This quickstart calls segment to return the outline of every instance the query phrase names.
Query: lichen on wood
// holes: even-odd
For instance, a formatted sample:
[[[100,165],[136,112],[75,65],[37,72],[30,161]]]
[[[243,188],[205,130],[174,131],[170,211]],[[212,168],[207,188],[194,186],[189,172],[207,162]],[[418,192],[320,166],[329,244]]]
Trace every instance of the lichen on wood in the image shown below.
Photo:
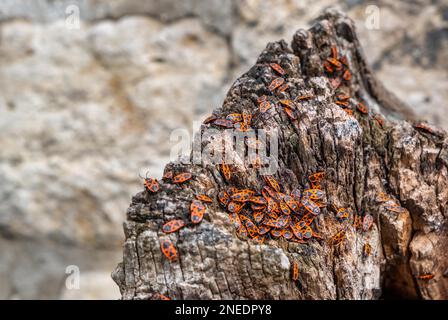
[[[167,165],[166,171],[192,173],[192,179],[182,184],[171,183],[169,178],[160,182],[160,190],[156,192],[141,191],[133,197],[124,225],[125,237],[123,261],[113,273],[113,278],[120,288],[123,299],[156,299],[162,294],[173,299],[375,299],[393,296],[430,299],[448,299],[448,261],[447,244],[448,164],[447,135],[439,130],[414,125],[416,120],[410,109],[379,83],[365,61],[352,21],[339,11],[326,10],[309,30],[297,30],[289,47],[285,40],[269,43],[252,68],[232,85],[222,106],[213,112],[214,116],[223,119],[231,113],[248,113],[252,115],[251,128],[278,133],[278,168],[273,177],[287,190],[310,188],[309,174],[322,171],[326,173],[322,183],[326,204],[313,222],[313,227],[324,239],[313,238],[300,243],[280,239],[268,239],[262,244],[238,237],[226,211],[218,202],[217,193],[232,186],[254,190],[260,193],[264,183],[257,171],[242,162],[232,168],[231,178],[227,180],[223,177],[220,166],[208,163],[194,164],[191,157]],[[337,48],[338,55],[346,57],[351,76],[348,81],[333,76],[324,66],[325,60],[333,55],[332,47]],[[206,194],[213,198],[201,223],[190,223],[190,203],[199,194]],[[274,93],[267,89],[277,75],[269,63],[277,63],[285,70],[288,89]],[[288,117],[278,103],[279,99],[295,100],[308,94],[311,98],[300,100],[295,120]],[[169,262],[160,250],[161,239],[170,239],[177,249],[177,260]],[[176,232],[165,234],[160,226],[173,219],[188,221],[187,225]],[[354,226],[355,216],[367,216],[375,218],[368,232]],[[350,96],[352,114],[336,103],[340,92]],[[259,111],[259,99],[264,95],[271,99],[274,106],[264,113]],[[338,208],[347,208],[350,218],[341,222],[336,216]],[[330,239],[344,228],[345,238],[336,246]],[[216,145],[217,138],[209,137],[201,142],[201,147]],[[299,267],[298,280],[292,280],[291,271],[295,262]],[[359,102],[368,108],[367,114],[363,112]],[[213,125],[203,124],[201,132]]]

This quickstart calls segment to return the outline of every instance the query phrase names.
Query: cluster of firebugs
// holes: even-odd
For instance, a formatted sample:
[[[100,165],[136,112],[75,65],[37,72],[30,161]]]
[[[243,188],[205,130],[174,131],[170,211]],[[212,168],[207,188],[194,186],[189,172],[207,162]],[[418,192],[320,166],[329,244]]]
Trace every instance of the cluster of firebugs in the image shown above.
[[[325,172],[318,172],[309,176],[311,187],[302,192],[296,189],[288,193],[282,191],[281,186],[273,176],[262,176],[265,183],[259,194],[254,190],[231,187],[218,193],[217,200],[226,210],[239,238],[244,239],[249,238],[257,243],[262,244],[266,238],[275,239],[283,238],[288,241],[303,243],[312,238],[323,240],[322,236],[315,232],[311,227],[314,220],[320,213],[322,207],[326,207],[325,194],[321,187],[321,182],[325,176]],[[332,47],[330,56],[324,61],[323,66],[332,85],[336,88],[335,103],[353,117],[353,103],[361,114],[368,115],[370,111],[364,104],[351,98],[348,94],[338,90],[344,83],[352,80],[346,56],[340,57],[336,47]],[[204,120],[204,124],[210,124],[224,128],[232,128],[238,131],[246,131],[250,129],[252,116],[250,112],[244,111],[240,113],[230,113],[224,119],[213,115]],[[277,104],[270,98],[264,95],[258,98],[259,112],[265,113],[274,106],[279,106],[291,120],[298,120],[297,103],[301,100],[313,98],[309,95],[297,97],[294,101],[286,99],[279,99]],[[204,194],[197,194],[190,204],[190,223],[197,224],[201,222],[206,212],[207,203],[214,203],[213,199]],[[273,62],[268,65],[272,70],[274,77],[267,89],[275,96],[277,92],[286,92],[288,88],[286,71],[278,64]],[[373,217],[368,214],[361,215],[355,214],[353,218],[354,227],[367,232],[373,224]],[[182,172],[174,175],[172,171],[167,171],[162,178],[176,184],[183,184],[192,179],[192,173]],[[165,238],[161,243],[161,251],[169,261],[177,260],[177,251],[173,243]],[[394,199],[390,198],[384,193],[379,193],[377,202],[384,202],[385,208],[398,213],[404,210]],[[175,219],[165,223],[162,227],[162,231],[167,234],[175,232],[187,225],[182,219]],[[328,243],[332,245],[337,245],[343,242],[346,237],[346,226],[329,238]],[[155,193],[159,191],[160,185],[156,179],[145,178],[144,183],[145,188],[148,192]],[[336,212],[336,218],[340,221],[348,220],[350,215],[348,208],[334,208]],[[224,163],[220,165],[221,173],[225,180],[229,182],[232,174],[230,167]],[[255,139],[246,139],[247,147],[256,149],[260,148],[261,142]],[[298,280],[299,267],[296,261],[292,263],[292,280]],[[363,256],[369,256],[371,252],[371,247],[367,241],[363,247]],[[418,124],[414,127],[432,134],[432,129],[424,124]],[[385,120],[379,115],[375,115],[374,118],[382,128]],[[422,275],[419,279],[429,279],[433,275]]]

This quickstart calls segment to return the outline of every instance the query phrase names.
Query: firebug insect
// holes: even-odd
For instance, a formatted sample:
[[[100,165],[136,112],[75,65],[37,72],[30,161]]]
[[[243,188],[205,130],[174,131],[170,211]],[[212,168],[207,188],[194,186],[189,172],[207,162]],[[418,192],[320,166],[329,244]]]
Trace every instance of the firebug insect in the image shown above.
[[[307,221],[302,217],[298,222],[296,225],[296,227],[300,230],[307,225],[308,225],[308,221]],[[306,214],[307,215],[309,215],[308,211]]]
[[[245,223],[246,228],[248,232],[251,237],[255,237],[259,232],[258,227],[248,218],[246,218]]]
[[[252,240],[258,244],[263,244],[265,239],[265,237],[260,235],[257,235],[253,237]]]
[[[246,189],[247,190],[243,190],[232,195],[231,198],[233,201],[240,202],[245,202],[249,201],[254,194],[254,192],[250,190]]]
[[[297,281],[299,277],[299,266],[297,262],[295,260],[292,265],[292,277],[293,281]]]
[[[239,203],[231,201],[230,201],[227,206],[228,211],[232,213],[239,213],[243,207],[244,205],[244,203]]]
[[[243,190],[241,188],[241,190],[235,187],[230,187],[228,190],[228,192],[232,195],[241,191]]]
[[[268,199],[267,197],[267,209],[269,213],[271,213],[277,211],[278,205],[275,201],[274,199],[269,197]]]
[[[270,197],[271,198],[276,199],[274,200],[279,200],[277,192],[274,189],[269,186],[264,186],[262,190],[262,194],[266,199]]]
[[[325,176],[325,172],[319,172],[315,173],[309,176],[309,179],[311,183],[319,183]]]
[[[167,234],[170,233],[178,231],[180,229],[185,226],[185,224],[183,220],[179,219],[175,219],[165,223],[162,227],[162,231]]]
[[[241,227],[237,230],[237,234],[240,238],[244,239],[247,238],[248,235],[247,230],[242,224]]]
[[[357,110],[362,113],[364,114],[368,114],[369,113],[368,109],[363,103],[359,102],[357,104]]]
[[[281,86],[279,86],[277,90],[279,91],[277,92],[285,92],[289,87],[290,86],[286,83],[282,84]]]
[[[332,46],[331,49],[331,57],[334,59],[338,59],[338,51],[336,46]]]
[[[377,113],[374,117],[374,118],[381,127],[383,127],[384,123],[384,118],[382,118],[382,116],[378,114]]]
[[[336,98],[337,101],[348,101],[350,98],[350,96],[344,93],[341,93],[337,95]]]
[[[263,222],[263,224],[269,227],[273,227],[276,228],[277,226],[276,220],[275,220],[272,218],[267,218],[269,219],[265,219]]]
[[[283,106],[288,108],[291,109],[296,109],[296,107],[292,100],[286,99],[282,99],[284,100],[279,100],[279,103],[283,105]]]
[[[245,226],[250,236],[252,237],[258,234],[258,230],[254,223],[247,217],[242,214],[240,214],[240,218],[243,223]]]
[[[259,108],[260,112],[264,113],[268,111],[271,107],[271,103],[267,100],[262,100],[264,101],[259,102]]]
[[[390,196],[383,192],[380,192],[376,198],[376,201],[379,202],[385,202],[391,200]]]
[[[282,214],[286,215],[290,215],[291,214],[291,210],[288,206],[284,201],[281,201],[280,204],[280,209],[282,213]]]
[[[332,238],[331,236],[330,242],[331,244],[336,245],[340,244],[345,238],[346,234],[345,230],[344,229],[336,233]]]
[[[220,191],[218,194],[218,199],[222,205],[227,206],[230,201],[230,197],[226,191]]]
[[[191,203],[190,207],[191,219],[192,223],[196,224],[201,222],[203,218],[206,209],[204,205],[201,201],[197,200],[193,200]]]
[[[345,208],[340,208],[337,210],[336,217],[339,220],[344,220],[348,219],[349,215],[349,213],[347,209]]]
[[[363,247],[363,256],[366,257],[370,256],[371,252],[371,247],[369,243],[365,243]]]
[[[302,198],[302,202],[301,202],[305,209],[309,212],[316,216],[320,214],[320,208],[312,201],[311,200]]]
[[[286,195],[285,193],[281,192],[277,192],[277,196],[279,200],[279,201],[283,200]]]
[[[302,194],[303,196],[304,197],[313,200],[322,200],[325,196],[325,192],[319,189],[306,189],[308,190],[304,190]]]
[[[242,116],[243,122],[244,124],[245,122],[246,126],[250,127],[251,123],[252,115],[250,112],[245,110],[245,111],[242,112]]]
[[[308,239],[310,239],[313,235],[313,234],[312,230],[310,226],[306,226],[302,229],[303,237],[303,238]]]
[[[283,234],[283,238],[287,239],[288,240],[289,240],[294,237],[294,235],[292,231],[290,230],[284,230]]]
[[[264,101],[268,101],[266,100],[268,99],[266,95],[261,95],[263,96],[259,96],[257,99],[257,103],[259,104]]]
[[[163,239],[161,242],[161,250],[162,252],[170,262],[175,260],[177,257],[177,251],[172,242],[168,239]]]
[[[211,203],[214,201],[211,198],[204,194],[198,194],[194,196],[196,197],[196,199],[201,201],[204,202]]]
[[[277,229],[273,229],[270,231],[271,235],[275,238],[278,238],[282,236],[284,231],[282,230]]]
[[[264,216],[264,212],[262,211],[255,211],[253,214],[254,221],[257,223],[259,223],[263,220]]]
[[[298,119],[297,115],[295,111],[287,107],[284,107],[283,109],[287,115],[292,121],[293,119],[293,121]]]
[[[362,223],[362,219],[360,215],[356,214],[354,216],[354,227],[355,229],[359,229],[361,227]]]
[[[349,70],[345,70],[345,72],[343,74],[343,79],[346,81],[350,81],[351,79],[351,74]]]
[[[234,123],[241,122],[242,120],[242,114],[237,113],[234,113],[230,114],[226,116],[226,120],[232,121]]]
[[[299,189],[294,189],[291,193],[291,195],[296,202],[299,203],[300,203],[301,197],[301,193]]]
[[[217,119],[213,121],[213,124],[220,127],[228,128],[232,128],[234,125],[234,124],[231,120],[223,119]]]
[[[248,200],[251,202],[256,204],[265,205],[267,204],[267,200],[264,197],[260,196],[253,196]]]
[[[434,278],[435,276],[432,274],[421,274],[423,275],[419,275],[418,274],[417,279],[424,280],[430,280]]]
[[[325,61],[327,61],[337,69],[335,70],[341,70],[342,68],[342,64],[337,59],[333,58],[327,58],[327,60]]]
[[[310,99],[314,97],[312,94],[304,94],[306,95],[299,96],[295,98],[295,101],[305,100],[306,99]]]
[[[227,164],[223,163],[221,165],[221,171],[226,181],[229,181],[231,178],[231,173],[230,168]]]
[[[248,127],[245,123],[241,122],[237,122],[239,123],[235,123],[234,126],[235,130],[240,132],[244,132],[248,131],[249,128]]]
[[[363,231],[368,231],[371,227],[373,223],[373,217],[371,216],[372,215],[366,214],[363,219],[362,226]]]
[[[269,232],[272,229],[268,226],[265,226],[263,225],[258,227],[259,233],[261,235],[263,235]]]
[[[242,227],[242,223],[238,214],[236,213],[230,213],[229,216],[230,219],[236,230],[237,228],[237,230]]]
[[[414,128],[419,130],[422,131],[432,134],[433,134],[433,132],[432,128],[427,125],[428,124],[422,123],[418,123],[414,125]]]
[[[326,61],[323,64],[323,65],[325,69],[328,73],[333,73],[334,71],[334,70],[330,63]]]
[[[158,183],[157,179],[150,178],[146,178],[144,181],[144,185],[146,190],[151,192],[154,193],[158,191],[159,191],[160,187],[159,183]]]
[[[250,130],[250,123],[247,123],[243,121],[242,123],[241,121],[241,131],[246,132]]]
[[[291,210],[295,213],[297,213],[299,210],[299,205],[292,196],[286,195],[285,196],[283,199],[284,203],[286,203]]]
[[[275,221],[277,229],[278,228],[283,228],[289,224],[291,220],[290,216],[288,215],[282,215]]]
[[[266,210],[266,205],[260,204],[251,203],[251,209],[254,211],[264,211],[265,208]]]
[[[299,222],[299,227],[303,228],[306,225],[311,225],[315,217],[315,215],[311,213],[308,212],[304,215],[303,215]]]
[[[280,192],[280,188],[279,184],[276,180],[276,179],[271,176],[263,176],[264,179],[267,184],[273,189],[277,192]]]
[[[279,64],[275,63],[269,63],[270,67],[278,73],[283,76],[286,72],[284,70]]]
[[[170,298],[164,295],[159,293],[157,296],[158,300],[166,300],[164,301],[172,300]]]
[[[275,208],[274,206],[274,211],[269,213],[270,216],[272,217],[276,217],[278,218],[280,214],[281,216],[281,211],[278,203],[277,202]]]
[[[183,172],[185,173],[181,173],[175,176],[174,177],[172,181],[177,184],[185,182],[191,179],[192,178],[192,174],[187,172]]]
[[[273,91],[279,87],[284,84],[285,80],[283,78],[279,77],[277,78],[275,78],[270,84],[268,88],[271,91]]]
[[[301,239],[303,239],[303,234],[301,228],[299,228],[292,223],[290,223],[290,227],[292,231],[296,238]]]
[[[344,108],[350,107],[349,106],[349,102],[347,101],[341,101],[337,100],[336,102],[335,100],[335,103]]]

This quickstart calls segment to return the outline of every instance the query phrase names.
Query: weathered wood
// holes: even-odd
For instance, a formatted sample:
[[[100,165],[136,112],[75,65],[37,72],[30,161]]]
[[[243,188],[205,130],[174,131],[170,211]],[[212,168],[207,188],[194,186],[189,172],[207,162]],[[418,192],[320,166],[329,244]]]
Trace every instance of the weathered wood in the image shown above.
[[[233,84],[222,106],[213,113],[220,118],[235,112],[249,111],[253,114],[252,128],[279,132],[278,170],[274,176],[286,190],[310,188],[307,176],[318,171],[326,171],[326,177],[322,183],[327,205],[312,225],[325,239],[311,239],[304,243],[295,243],[284,240],[268,240],[262,245],[238,238],[227,214],[216,199],[217,193],[231,185],[259,191],[263,185],[260,175],[245,163],[233,167],[231,181],[224,181],[218,166],[210,164],[191,164],[191,158],[168,164],[166,170],[193,173],[193,179],[182,186],[163,181],[160,191],[152,195],[144,190],[133,197],[124,226],[125,238],[123,261],[112,274],[120,288],[123,299],[155,299],[159,293],[178,299],[373,299],[393,296],[430,299],[448,299],[447,207],[448,201],[448,151],[446,134],[415,129],[408,120],[415,120],[413,113],[379,83],[366,63],[351,20],[338,11],[326,10],[309,31],[299,30],[294,36],[290,47],[283,41],[268,44],[253,67]],[[331,46],[337,46],[339,53],[347,56],[352,75],[350,82],[343,86],[348,94],[369,108],[369,115],[357,111],[351,116],[335,103],[335,89],[322,64],[331,54]],[[291,121],[278,105],[263,114],[258,111],[257,98],[264,94],[274,98],[267,88],[275,75],[267,65],[272,62],[280,63],[287,73],[288,91],[277,95],[281,99],[294,99],[300,95],[313,94],[313,98],[300,101],[297,121]],[[197,193],[206,193],[213,199],[202,222],[196,225],[190,223],[178,232],[167,235],[160,230],[163,223],[177,217],[189,222],[189,204]],[[160,240],[170,238],[177,247],[179,259],[170,263],[160,252]],[[375,221],[370,231],[364,232],[352,226],[355,213],[372,215]],[[387,203],[378,201],[379,193],[384,193],[403,208],[397,213],[387,208]],[[344,227],[348,237],[339,245],[333,245],[327,240]],[[351,214],[348,221],[340,222],[335,217],[335,208],[347,207]],[[291,281],[291,267],[293,260],[299,264],[299,281]],[[216,136],[202,141],[202,147],[218,144]],[[363,256],[364,243],[369,243],[372,249],[370,256]],[[386,118],[383,126],[373,117],[380,113]],[[428,280],[418,279],[422,274],[432,274],[435,278]],[[202,131],[211,126],[203,124]]]

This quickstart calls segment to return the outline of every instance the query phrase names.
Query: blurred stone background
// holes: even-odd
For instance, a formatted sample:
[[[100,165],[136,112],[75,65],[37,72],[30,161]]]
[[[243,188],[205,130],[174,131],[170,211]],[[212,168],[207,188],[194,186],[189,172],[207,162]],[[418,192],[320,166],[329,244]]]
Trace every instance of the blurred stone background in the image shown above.
[[[73,1],[41,0],[0,0],[0,218],[0,299],[65,299],[119,299],[119,292],[109,274],[121,259],[122,223],[131,196],[142,188],[138,173],[160,177],[164,166],[170,159],[170,149],[177,141],[170,142],[171,131],[181,128],[191,131],[193,121],[200,121],[220,104],[232,81],[252,64],[267,42],[284,38],[288,43],[296,29],[306,27],[328,6],[336,6],[348,12],[355,21],[367,57],[387,87],[415,109],[422,118],[448,129],[448,0],[379,1],[293,0],[87,0]],[[71,291],[66,285],[66,268],[69,264],[80,268],[80,289]],[[380,10],[380,29],[371,31],[366,26],[368,5],[376,5]],[[80,18],[79,29],[76,24],[77,11]]]

